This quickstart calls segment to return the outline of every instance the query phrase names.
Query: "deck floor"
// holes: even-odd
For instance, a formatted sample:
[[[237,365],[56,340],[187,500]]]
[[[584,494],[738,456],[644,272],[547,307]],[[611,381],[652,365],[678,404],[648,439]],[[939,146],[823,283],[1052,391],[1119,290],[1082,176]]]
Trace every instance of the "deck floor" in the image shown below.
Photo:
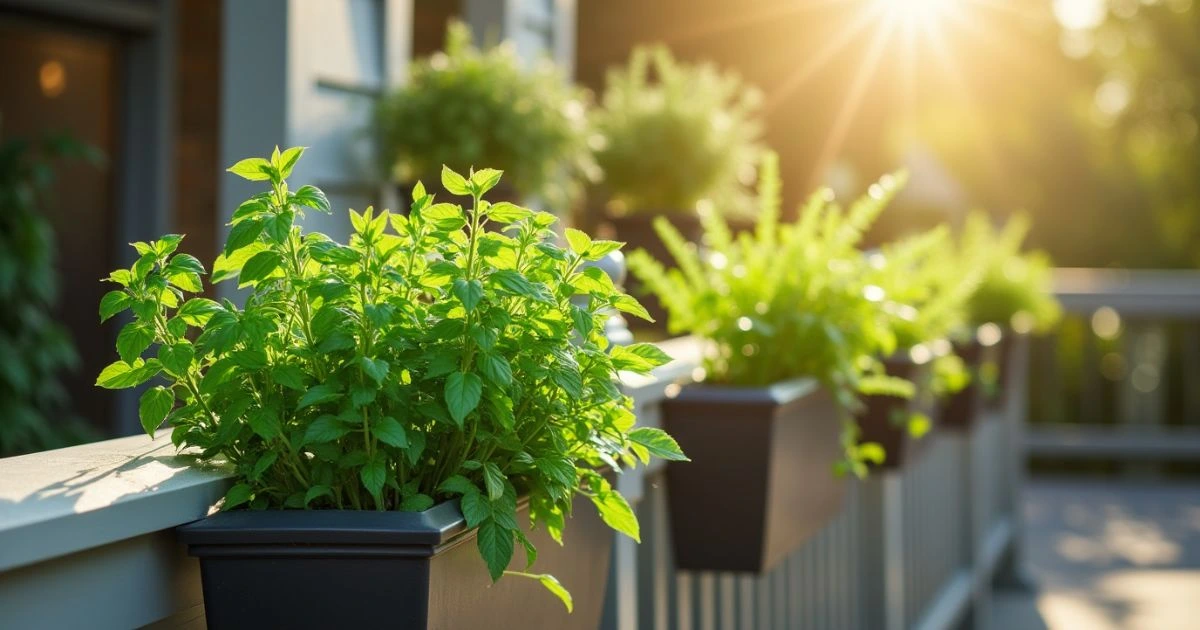
[[[1118,629],[1151,630],[1200,629],[1200,484],[1183,484],[1176,482],[1031,480],[1024,493],[1025,541],[1022,556],[1025,570],[1035,588],[1032,592],[996,591],[990,616],[990,630],[1103,630]]]

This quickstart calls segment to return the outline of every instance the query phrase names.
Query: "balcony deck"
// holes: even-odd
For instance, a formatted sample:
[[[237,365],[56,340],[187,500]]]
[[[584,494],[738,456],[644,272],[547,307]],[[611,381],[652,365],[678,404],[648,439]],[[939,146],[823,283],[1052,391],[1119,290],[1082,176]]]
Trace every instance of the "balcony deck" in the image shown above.
[[[1195,608],[1200,592],[1200,484],[1160,481],[1039,480],[1028,483],[1023,495],[1025,530],[1023,563],[1036,589],[1032,592],[1000,591],[994,596],[991,629],[1061,630],[1088,629],[1170,630],[1197,627]]]

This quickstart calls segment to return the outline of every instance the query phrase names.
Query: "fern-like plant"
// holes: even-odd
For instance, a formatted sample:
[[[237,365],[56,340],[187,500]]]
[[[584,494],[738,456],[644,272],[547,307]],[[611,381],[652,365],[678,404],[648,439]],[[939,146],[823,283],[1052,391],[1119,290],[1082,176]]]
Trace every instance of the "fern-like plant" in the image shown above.
[[[1023,332],[1043,332],[1054,326],[1061,317],[1061,308],[1053,294],[1052,262],[1045,253],[1037,251],[1022,252],[1021,248],[1029,228],[1028,218],[1023,215],[1014,216],[1001,229],[996,229],[984,213],[979,212],[969,215],[963,234],[961,248],[962,252],[983,252],[981,265],[983,269],[981,281],[967,302],[970,321],[976,325],[993,324]]]
[[[796,223],[780,223],[780,183],[777,158],[768,152],[760,163],[759,214],[755,231],[734,237],[723,218],[715,212],[701,213],[705,234],[705,250],[685,241],[669,222],[660,217],[654,226],[678,264],[669,270],[644,251],[633,252],[629,258],[629,269],[661,300],[668,312],[670,332],[695,334],[710,344],[704,367],[710,383],[739,386],[762,386],[797,377],[812,377],[822,382],[836,398],[850,426],[845,440],[850,471],[864,473],[864,460],[882,460],[879,445],[858,445],[850,416],[858,407],[860,393],[912,396],[912,383],[882,374],[877,357],[892,354],[897,339],[881,302],[869,284],[865,258],[858,246],[863,234],[906,180],[903,175],[887,175],[847,209],[835,203],[831,190],[822,189],[809,198]]]

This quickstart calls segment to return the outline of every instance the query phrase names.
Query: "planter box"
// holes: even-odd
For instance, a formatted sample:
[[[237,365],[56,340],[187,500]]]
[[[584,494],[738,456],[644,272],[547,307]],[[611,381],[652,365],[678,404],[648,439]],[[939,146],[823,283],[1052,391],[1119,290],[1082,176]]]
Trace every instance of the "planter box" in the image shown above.
[[[991,360],[995,362],[996,368],[996,382],[995,391],[986,400],[988,407],[994,409],[1002,406],[1006,398],[1006,391],[1010,385],[1012,376],[1010,372],[1012,369],[1014,349],[1019,341],[1019,335],[1011,328],[1005,327],[999,342],[993,347]]]
[[[763,388],[685,386],[678,397],[663,402],[664,424],[692,461],[667,466],[668,495],[676,566],[681,569],[765,573],[811,537],[839,512],[846,482],[834,475],[834,464],[842,458],[840,414],[831,396],[814,381],[805,379]]]
[[[597,628],[603,603],[613,534],[600,520],[589,501],[577,501],[561,548],[541,530],[529,534],[539,552],[534,571],[554,574],[575,597],[575,612],[569,615],[562,603],[535,580],[509,576],[492,585],[476,545],[476,530],[467,530],[456,501],[443,503],[421,513],[354,511],[236,511],[222,513],[178,528],[179,539],[189,545],[189,554],[200,559],[208,628],[465,628]],[[511,569],[524,570],[525,559],[518,543]],[[525,508],[517,517],[527,523]]]
[[[883,464],[875,468],[887,470],[900,468],[912,461],[919,453],[925,440],[911,438],[906,424],[893,423],[893,417],[899,413],[909,413],[919,410],[922,382],[927,373],[926,366],[917,364],[907,357],[898,356],[883,361],[888,375],[913,381],[918,389],[917,395],[911,400],[890,396],[868,396],[863,400],[865,407],[857,416],[860,432],[860,442],[877,442],[886,450],[886,458]]]
[[[963,389],[940,401],[938,424],[952,430],[966,430],[971,428],[981,413],[983,394],[983,387],[979,380],[979,372],[984,362],[987,348],[975,340],[964,343],[954,342],[954,351],[963,361],[965,366],[971,375],[970,383]]]

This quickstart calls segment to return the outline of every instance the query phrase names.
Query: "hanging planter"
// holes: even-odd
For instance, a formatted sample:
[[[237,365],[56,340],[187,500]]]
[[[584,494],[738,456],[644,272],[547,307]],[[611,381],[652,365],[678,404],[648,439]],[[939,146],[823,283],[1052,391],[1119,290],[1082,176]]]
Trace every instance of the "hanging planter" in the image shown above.
[[[448,501],[422,512],[324,511],[230,511],[178,528],[179,539],[188,545],[190,555],[200,558],[208,628],[362,628],[383,626],[410,629],[439,628],[536,628],[593,629],[599,626],[613,535],[586,500],[577,502],[563,546],[553,543],[543,530],[527,533],[539,550],[537,567],[552,574],[576,596],[574,610],[570,613],[534,580],[507,579],[492,584],[479,553],[479,529],[468,527],[456,501]],[[524,560],[518,557],[508,568],[524,571]],[[520,507],[517,518],[527,523],[527,509]]]
[[[826,525],[840,510],[846,482],[832,473],[842,454],[840,414],[830,394],[811,379],[803,379],[760,388],[694,385],[683,388],[678,396],[663,403],[665,424],[692,461],[682,466],[670,465],[667,470],[669,505],[676,566],[680,569],[766,573]]]
[[[921,401],[925,399],[919,388],[926,383],[927,366],[915,362],[906,355],[897,355],[883,362],[887,375],[913,382],[918,388],[918,393],[910,399],[895,396],[877,395],[866,396],[863,401],[864,407],[857,416],[861,442],[873,442],[882,446],[886,454],[885,460],[874,467],[886,470],[902,468],[911,462],[919,453],[925,440],[913,437],[908,425],[908,416],[920,411]]]
[[[981,370],[988,354],[987,348],[976,339],[953,343],[954,352],[960,357],[971,376],[970,382],[961,390],[948,396],[941,401],[939,407],[939,426],[954,430],[968,430],[973,426],[981,412],[983,396],[983,385],[980,378]]]

